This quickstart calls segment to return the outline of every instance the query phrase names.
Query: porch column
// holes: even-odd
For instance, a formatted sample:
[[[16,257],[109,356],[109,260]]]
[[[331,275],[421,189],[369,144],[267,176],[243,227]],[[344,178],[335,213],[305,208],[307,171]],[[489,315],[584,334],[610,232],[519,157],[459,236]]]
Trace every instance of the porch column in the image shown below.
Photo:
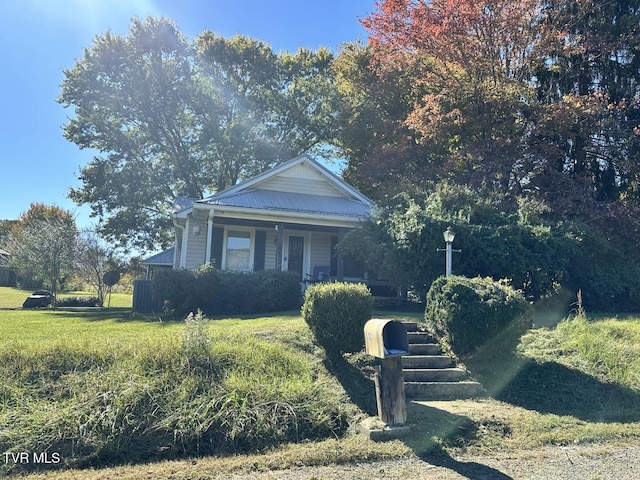
[[[275,269],[279,271],[283,271],[283,255],[284,233],[285,228],[283,223],[280,224],[276,224],[277,231],[276,240],[276,265]]]
[[[338,281],[344,281],[344,261],[342,256],[338,256],[337,261],[337,275]],[[338,228],[338,244],[342,241],[346,235],[347,229],[343,228]]]
[[[211,261],[211,249],[212,245],[213,225],[214,210],[212,208],[209,212],[207,223],[207,238],[206,242],[205,263],[208,265]]]

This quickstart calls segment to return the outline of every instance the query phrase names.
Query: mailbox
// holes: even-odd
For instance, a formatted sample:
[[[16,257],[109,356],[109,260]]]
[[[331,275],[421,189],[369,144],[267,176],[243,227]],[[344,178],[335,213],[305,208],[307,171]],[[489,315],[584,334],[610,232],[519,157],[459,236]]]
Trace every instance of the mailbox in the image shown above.
[[[379,358],[387,358],[408,355],[409,350],[407,333],[406,328],[402,322],[390,319],[371,319],[366,323],[364,328],[365,342],[365,349],[366,353]]]

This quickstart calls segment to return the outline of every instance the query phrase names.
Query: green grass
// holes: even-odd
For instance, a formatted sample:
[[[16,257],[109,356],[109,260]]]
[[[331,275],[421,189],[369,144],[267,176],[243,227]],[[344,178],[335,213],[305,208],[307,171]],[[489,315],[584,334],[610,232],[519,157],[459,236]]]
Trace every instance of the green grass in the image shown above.
[[[20,308],[25,300],[35,289],[22,289],[10,287],[0,287],[0,309],[15,308]],[[116,308],[132,308],[132,294],[112,293],[110,306]],[[89,292],[72,292],[62,292],[57,297],[62,298],[70,296],[95,296],[95,293]],[[105,306],[109,301],[109,295],[105,300]]]
[[[0,451],[37,448],[50,444],[64,449],[56,435],[66,435],[79,451],[88,441],[103,459],[117,463],[155,458],[141,451],[162,439],[168,458],[179,458],[188,450],[197,454],[243,452],[247,455],[201,458],[196,473],[189,462],[170,462],[100,471],[81,470],[47,474],[51,478],[139,478],[152,468],[156,478],[175,478],[177,471],[200,478],[210,478],[208,472],[246,472],[306,465],[321,465],[443,453],[471,453],[514,452],[546,446],[593,443],[606,444],[640,440],[640,318],[600,318],[592,320],[576,319],[560,323],[557,327],[533,329],[522,338],[517,356],[505,356],[500,364],[469,363],[469,367],[491,393],[490,399],[446,402],[411,402],[408,407],[409,436],[401,441],[374,443],[337,424],[357,421],[364,412],[375,413],[375,395],[372,383],[360,374],[361,355],[352,356],[349,361],[327,363],[297,312],[266,317],[219,319],[206,324],[206,355],[201,354],[201,334],[195,333],[192,340],[185,340],[185,323],[131,315],[126,309],[67,311],[0,311],[0,375],[5,379],[0,390]],[[227,420],[224,448],[214,451],[209,429]],[[421,320],[420,314],[376,312],[376,316]],[[282,429],[297,421],[295,435]],[[92,434],[86,441],[76,437],[81,430]],[[309,434],[312,422],[322,434]],[[293,437],[310,441],[290,444]],[[86,464],[92,464],[92,456],[85,453]],[[262,453],[249,453],[256,444]],[[85,464],[69,461],[68,466]]]
[[[339,436],[348,428],[350,418],[357,417],[357,410],[346,398],[344,391],[322,366],[305,324],[297,314],[253,319],[230,319],[188,323],[132,318],[130,313],[119,309],[82,309],[73,311],[57,310],[0,310],[0,425],[0,451],[59,451],[67,466],[85,466],[217,453],[251,452],[287,442]],[[0,469],[11,470],[12,466],[4,464]]]

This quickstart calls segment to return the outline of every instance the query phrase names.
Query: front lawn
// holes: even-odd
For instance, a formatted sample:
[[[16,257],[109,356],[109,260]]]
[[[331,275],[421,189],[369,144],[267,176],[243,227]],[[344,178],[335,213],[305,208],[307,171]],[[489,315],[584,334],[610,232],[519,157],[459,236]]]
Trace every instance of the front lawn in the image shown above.
[[[343,435],[357,409],[348,402],[344,391],[319,362],[306,325],[298,315],[285,315],[247,320],[233,319],[211,321],[171,322],[133,317],[127,310],[8,310],[0,312],[0,452],[57,452],[65,466],[85,466],[124,463],[209,454],[251,452],[284,443]],[[29,465],[10,465],[5,463],[0,469],[11,470]]]
[[[415,456],[438,452],[454,455],[458,452],[489,454],[500,451],[518,452],[543,446],[588,443],[607,445],[640,441],[640,387],[636,373],[640,368],[640,318],[565,321],[555,328],[535,328],[523,337],[517,356],[510,357],[508,365],[469,365],[491,393],[491,399],[444,402],[411,402],[408,407],[409,436],[402,440],[374,444],[362,436],[352,436],[350,427],[363,416],[363,397],[367,414],[376,413],[372,382],[363,382],[354,365],[344,362],[342,372],[332,371],[336,364],[326,364],[322,350],[314,345],[307,326],[297,312],[267,317],[222,319],[187,327],[185,322],[138,316],[125,309],[82,309],[74,311],[37,310],[0,310],[0,451],[58,451],[63,461],[53,469],[63,466],[82,467],[218,454],[255,452],[248,456],[210,457],[199,459],[199,478],[210,478],[206,472],[251,472],[254,468],[270,469]],[[171,462],[153,465],[156,478],[173,478],[176,471],[191,465]],[[119,468],[105,473],[82,470],[73,474],[85,478],[120,477]],[[149,465],[135,466],[132,478],[146,475]],[[18,471],[13,465],[0,465],[5,473]],[[50,473],[51,478],[64,478],[66,473]],[[376,316],[394,317],[390,312],[376,312]]]

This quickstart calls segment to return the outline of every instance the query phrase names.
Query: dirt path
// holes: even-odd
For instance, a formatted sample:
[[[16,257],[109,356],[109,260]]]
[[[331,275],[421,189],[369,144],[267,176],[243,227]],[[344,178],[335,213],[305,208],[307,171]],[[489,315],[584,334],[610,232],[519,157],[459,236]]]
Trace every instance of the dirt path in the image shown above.
[[[545,480],[556,479],[569,480],[573,479],[586,480],[630,480],[640,478],[640,444],[626,447],[591,446],[553,447],[521,452],[516,455],[502,454],[491,456],[429,457],[422,460],[413,459],[349,465],[341,465],[321,467],[303,467],[285,470],[226,475],[225,479],[288,480],[362,480],[419,480],[426,479],[443,480],[466,479],[508,479]]]

